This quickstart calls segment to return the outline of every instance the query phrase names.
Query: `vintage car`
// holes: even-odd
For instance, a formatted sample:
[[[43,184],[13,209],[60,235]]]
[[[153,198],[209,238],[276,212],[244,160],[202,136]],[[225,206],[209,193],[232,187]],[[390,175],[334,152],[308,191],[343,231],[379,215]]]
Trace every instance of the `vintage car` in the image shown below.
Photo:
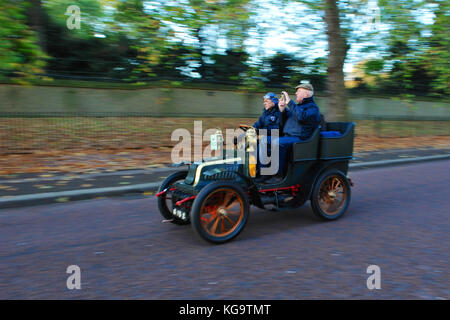
[[[352,181],[347,177],[349,159],[352,159],[355,123],[351,122],[327,122],[326,131],[338,132],[338,136],[327,136],[319,126],[308,140],[294,144],[288,155],[288,162],[285,175],[281,182],[275,184],[259,183],[256,177],[256,166],[251,158],[251,143],[246,144],[244,155],[245,159],[229,157],[217,158],[191,163],[188,169],[176,172],[166,178],[161,185],[157,193],[159,210],[166,220],[179,225],[191,224],[196,233],[206,240],[215,243],[224,243],[236,237],[243,229],[247,222],[251,204],[263,209],[282,210],[291,210],[299,207],[310,200],[313,213],[324,220],[334,220],[342,216],[346,211],[350,202]],[[244,141],[248,142],[256,137],[256,129],[241,127],[246,130]],[[221,138],[212,136],[214,141]]]

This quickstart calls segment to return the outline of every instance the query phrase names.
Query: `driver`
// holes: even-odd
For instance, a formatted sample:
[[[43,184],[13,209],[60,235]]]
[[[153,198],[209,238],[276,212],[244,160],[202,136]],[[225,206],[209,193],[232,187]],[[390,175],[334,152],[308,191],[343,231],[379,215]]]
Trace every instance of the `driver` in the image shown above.
[[[270,156],[270,141],[272,130],[279,130],[278,135],[279,136],[283,135],[281,133],[282,130],[284,117],[278,105],[279,100],[276,94],[272,92],[268,92],[267,94],[263,96],[263,104],[264,106],[262,114],[259,119],[255,122],[253,127],[257,130],[258,134],[260,129],[266,129],[266,136],[260,137],[262,142],[269,146],[267,155]],[[258,156],[257,175],[260,176],[260,168],[268,165],[262,165],[260,162],[260,156]],[[238,140],[240,141],[246,135],[244,134],[237,139],[236,137],[234,142],[236,145]],[[260,150],[259,146],[260,144],[259,142],[257,148],[257,152],[259,155]],[[262,179],[268,179],[267,175],[266,177],[262,177]],[[249,126],[242,126],[249,128]]]
[[[258,121],[254,123],[253,127],[257,129],[267,129],[267,135],[270,136],[271,134],[271,130],[277,129],[281,131],[283,123],[282,122],[282,115],[278,106],[279,101],[277,96],[274,92],[269,92],[263,97],[263,101],[264,107],[263,112]],[[281,136],[281,132],[279,135]]]
[[[279,130],[279,136],[283,135],[281,134],[283,123],[283,115],[280,110],[278,106],[279,100],[276,94],[272,92],[270,92],[263,96],[263,106],[262,114],[258,120],[252,125],[257,131],[259,134],[259,129],[267,129],[267,136],[271,136],[271,130]],[[241,141],[245,137],[245,133],[234,139],[234,144],[237,144],[237,141]],[[251,128],[251,126],[245,125],[241,125],[243,129]]]

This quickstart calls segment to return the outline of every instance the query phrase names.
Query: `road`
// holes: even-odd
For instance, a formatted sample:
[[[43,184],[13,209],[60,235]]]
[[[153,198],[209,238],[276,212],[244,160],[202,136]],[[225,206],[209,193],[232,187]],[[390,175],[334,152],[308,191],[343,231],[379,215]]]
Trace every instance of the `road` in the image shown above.
[[[212,245],[199,238],[189,226],[162,224],[154,197],[133,196],[92,200],[0,210],[0,299],[268,299],[450,299],[449,236],[450,160],[433,162],[349,172],[355,185],[352,191],[352,200],[347,214],[335,222],[323,222],[314,217],[308,204],[297,210],[276,213],[252,208],[250,217],[245,229],[234,241],[223,245]],[[78,265],[81,270],[81,290],[68,290],[65,283],[70,275],[65,272],[69,265]],[[368,265],[379,265],[381,273],[381,289],[368,290]]]

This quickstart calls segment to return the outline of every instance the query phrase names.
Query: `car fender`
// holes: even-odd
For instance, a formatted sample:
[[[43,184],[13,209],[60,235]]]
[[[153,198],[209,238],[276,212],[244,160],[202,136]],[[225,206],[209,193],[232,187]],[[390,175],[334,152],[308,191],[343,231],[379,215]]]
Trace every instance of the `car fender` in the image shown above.
[[[314,185],[315,185],[318,179],[323,173],[331,168],[338,170],[342,172],[345,177],[348,166],[348,160],[330,160],[328,161],[321,161],[314,169],[309,171],[305,180],[306,181],[311,181],[311,183],[307,185],[307,189],[305,195],[307,195],[306,199],[310,199]]]

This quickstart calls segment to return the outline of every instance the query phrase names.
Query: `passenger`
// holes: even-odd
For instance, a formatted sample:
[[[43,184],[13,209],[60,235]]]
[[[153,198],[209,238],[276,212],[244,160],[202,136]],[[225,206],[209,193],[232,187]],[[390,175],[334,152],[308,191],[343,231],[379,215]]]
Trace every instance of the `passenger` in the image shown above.
[[[286,160],[286,156],[289,149],[293,144],[309,138],[320,123],[320,111],[313,98],[314,90],[312,84],[301,84],[296,87],[296,96],[298,104],[295,104],[290,98],[287,92],[282,92],[284,98],[279,101],[278,107],[285,120],[283,130],[283,135],[277,139],[273,139],[267,138],[269,144],[261,143],[261,152],[266,152],[262,149],[272,143],[274,150],[278,145],[279,153],[279,163],[277,175],[268,183],[276,183],[280,181],[283,176]]]

